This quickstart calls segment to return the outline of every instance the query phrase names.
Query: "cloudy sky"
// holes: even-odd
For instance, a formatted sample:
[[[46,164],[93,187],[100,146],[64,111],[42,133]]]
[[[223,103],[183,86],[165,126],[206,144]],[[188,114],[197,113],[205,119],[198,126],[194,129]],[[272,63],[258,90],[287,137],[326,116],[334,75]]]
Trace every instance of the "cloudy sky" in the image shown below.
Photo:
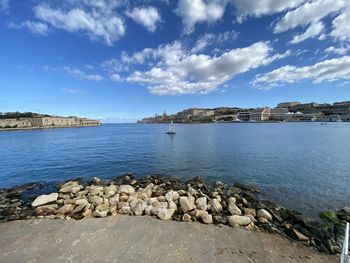
[[[242,107],[273,106],[282,101],[321,102],[350,100],[350,0],[136,0],[0,0],[0,111],[39,111],[51,114],[76,115],[105,118],[109,120],[128,121],[166,111],[171,113],[190,107],[238,106]]]

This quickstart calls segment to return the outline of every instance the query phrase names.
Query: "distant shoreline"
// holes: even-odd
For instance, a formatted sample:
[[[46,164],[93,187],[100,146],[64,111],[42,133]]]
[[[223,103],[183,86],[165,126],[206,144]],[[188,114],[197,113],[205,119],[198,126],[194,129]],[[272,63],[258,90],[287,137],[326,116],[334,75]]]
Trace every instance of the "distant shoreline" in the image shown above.
[[[54,129],[59,128],[57,129],[64,128],[76,128],[91,127],[95,127],[102,126],[102,124],[100,125],[88,125],[82,126],[84,125],[78,126],[61,126],[43,127],[32,127],[14,128],[0,128],[0,131],[9,131],[26,130],[39,130],[50,129]]]

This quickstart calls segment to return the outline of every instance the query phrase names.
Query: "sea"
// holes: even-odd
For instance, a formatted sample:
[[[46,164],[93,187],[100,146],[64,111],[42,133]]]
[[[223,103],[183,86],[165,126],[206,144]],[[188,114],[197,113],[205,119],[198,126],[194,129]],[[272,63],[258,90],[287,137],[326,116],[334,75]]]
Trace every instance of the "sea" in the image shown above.
[[[74,178],[90,179],[96,177],[103,179],[112,179],[129,172],[138,177],[154,174],[177,177],[183,181],[200,175],[209,182],[220,181],[231,185],[237,182],[249,184],[261,188],[260,197],[274,202],[290,209],[296,209],[312,217],[317,215],[323,209],[339,209],[350,205],[350,123],[329,123],[325,125],[311,123],[232,123],[210,124],[175,124],[176,135],[167,135],[168,124],[108,124],[98,127],[5,131],[0,131],[0,188],[7,188],[33,182],[55,185],[60,182]]]

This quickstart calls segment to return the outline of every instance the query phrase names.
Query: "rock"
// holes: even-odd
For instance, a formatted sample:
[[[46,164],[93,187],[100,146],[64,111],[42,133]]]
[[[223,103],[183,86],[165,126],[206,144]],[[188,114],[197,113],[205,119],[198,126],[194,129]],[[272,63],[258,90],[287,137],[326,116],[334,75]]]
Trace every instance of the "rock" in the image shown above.
[[[58,209],[58,205],[56,204],[52,204],[50,205],[45,205],[37,207],[35,210],[36,215],[45,215],[54,214],[57,209]]]
[[[291,229],[290,230],[290,235],[295,239],[299,241],[309,241],[309,238],[303,234],[299,231],[293,228]]]
[[[246,185],[246,184],[239,183],[235,183],[234,186],[239,188],[245,190],[252,192],[259,192],[259,189],[255,187]]]
[[[84,218],[88,218],[92,217],[93,212],[92,211],[90,208],[88,209],[87,209],[82,213],[84,214],[82,214]]]
[[[206,211],[196,209],[195,211],[195,215],[196,219],[197,219],[204,223],[205,224],[212,224],[213,222],[213,220],[212,215],[211,215]]]
[[[231,187],[233,188],[228,189],[227,194],[228,197],[234,197],[235,195],[239,195],[242,191],[241,189],[236,187]]]
[[[168,191],[165,195],[165,198],[168,202],[173,201],[177,201],[175,200],[179,199],[179,195],[178,192],[171,190],[172,191]]]
[[[260,209],[259,211],[258,209],[257,216],[259,218],[264,218],[268,220],[268,221],[272,221],[272,216],[268,211],[264,209]]]
[[[250,218],[251,220],[251,222],[256,223],[258,222],[253,215],[249,214],[245,214],[244,216],[246,216]]]
[[[58,199],[58,193],[52,193],[48,195],[42,195],[36,198],[32,203],[32,207],[35,207],[47,204],[54,202]]]
[[[131,210],[130,206],[124,206],[118,211],[122,214],[129,215],[131,214]]]
[[[130,185],[121,185],[118,190],[118,194],[119,193],[131,194],[135,192],[134,188]]]
[[[106,217],[108,213],[107,211],[102,211],[96,210],[91,214],[95,217],[103,218]]]
[[[85,199],[78,199],[80,200],[76,200],[75,203],[78,206],[71,212],[74,213],[78,213],[85,209],[89,204],[89,202]]]
[[[153,213],[160,219],[163,220],[167,220],[171,219],[171,218],[174,213],[174,209],[170,209],[159,207],[157,207],[153,209]]]
[[[70,193],[74,194],[78,192],[82,189],[83,189],[83,186],[74,184],[70,185],[69,185],[60,189],[59,192],[62,193]]]
[[[168,203],[168,207],[169,209],[173,209],[174,211],[178,211],[178,208],[175,202],[173,201],[169,201]]]
[[[246,226],[245,227],[246,230],[251,231],[253,230],[255,226],[253,222],[252,222]]]
[[[244,208],[243,210],[245,215],[253,215],[251,216],[256,217],[256,210],[251,208]]]
[[[197,208],[200,210],[206,211],[207,209],[207,198],[205,197],[201,197],[197,199],[195,203],[196,203]]]
[[[67,204],[57,210],[57,214],[62,214],[64,215],[73,211],[75,207],[75,205],[71,204]]]
[[[195,202],[195,198],[191,196],[189,197],[182,196],[179,198],[179,202],[183,212],[185,213],[192,210],[196,208]]]
[[[165,196],[158,196],[157,199],[159,202],[166,202],[166,200]]]
[[[335,223],[337,220],[337,216],[335,212],[331,210],[324,210],[324,211],[319,214],[319,215],[323,220],[324,221],[327,223]]]
[[[211,205],[211,211],[214,213],[220,213],[222,210],[222,206],[219,201],[215,198],[213,198],[210,203]]]
[[[227,221],[226,217],[219,215],[213,215],[213,221],[217,224],[226,224],[227,222]]]
[[[99,177],[95,177],[94,176],[93,181],[95,184],[100,184],[101,183],[101,179],[97,178]]]
[[[133,214],[136,216],[141,216],[143,213],[142,205],[143,204],[139,203],[132,209]]]
[[[259,223],[264,224],[268,223],[269,222],[268,219],[261,217],[258,218]]]
[[[145,207],[145,215],[151,216],[153,213],[153,206],[149,206]]]
[[[116,206],[118,204],[119,200],[119,194],[117,194],[109,198],[109,202],[111,206]]]
[[[61,188],[65,188],[69,186],[74,186],[72,185],[77,186],[79,185],[79,182],[77,181],[69,181],[65,183],[61,186],[59,187]]]
[[[196,190],[192,187],[188,187],[188,194],[191,196],[197,196],[198,195],[198,191]]]
[[[242,213],[240,209],[236,206],[235,202],[235,198],[231,197],[228,200],[229,203],[228,208],[229,211],[231,215],[239,215],[239,217]]]
[[[90,204],[91,203],[96,207],[100,204],[104,203],[103,202],[103,198],[99,196],[95,195],[93,197],[92,195],[89,199]]]
[[[130,203],[124,202],[118,202],[118,209],[120,209],[124,207],[130,207],[129,204]]]
[[[100,193],[102,193],[104,189],[103,188],[102,186],[98,186],[93,185],[86,187],[86,191],[87,189],[90,194],[90,195],[94,196],[92,195],[100,195]]]
[[[189,214],[185,213],[182,217],[182,221],[187,222],[191,222],[192,220],[191,221],[191,216]]]
[[[245,226],[251,223],[251,221],[249,217],[245,216],[234,215],[232,216],[228,216],[227,218],[229,225],[234,226],[238,225],[239,226]]]

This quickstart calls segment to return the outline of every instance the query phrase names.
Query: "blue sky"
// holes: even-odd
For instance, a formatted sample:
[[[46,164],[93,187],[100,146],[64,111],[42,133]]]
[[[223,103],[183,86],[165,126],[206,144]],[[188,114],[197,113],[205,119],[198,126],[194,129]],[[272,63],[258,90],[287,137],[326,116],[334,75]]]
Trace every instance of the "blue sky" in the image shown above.
[[[191,107],[237,106],[242,107],[274,106],[282,101],[327,102],[350,100],[350,2],[346,0],[213,0],[137,0],[133,1],[117,0],[26,0],[0,0],[0,111],[36,111],[67,116],[77,115],[104,119],[108,121],[130,121],[165,111],[172,113]]]

